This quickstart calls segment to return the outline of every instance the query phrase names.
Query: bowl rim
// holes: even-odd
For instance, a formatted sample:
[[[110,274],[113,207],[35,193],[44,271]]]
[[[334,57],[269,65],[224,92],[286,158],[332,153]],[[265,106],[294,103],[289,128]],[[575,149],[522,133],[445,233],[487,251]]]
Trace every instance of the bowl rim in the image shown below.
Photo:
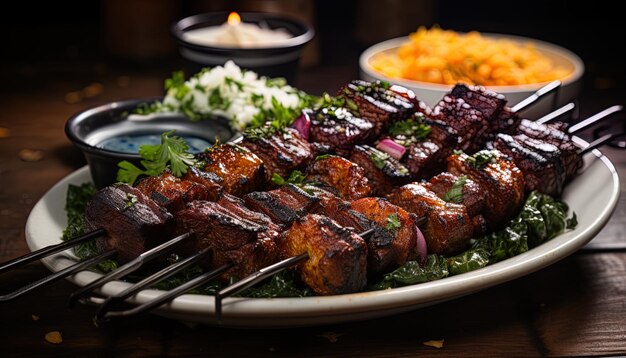
[[[398,47],[409,40],[409,36],[402,36],[380,42],[369,47],[359,56],[359,69],[372,78],[378,78],[388,82],[393,83],[411,88],[420,88],[426,90],[438,90],[444,92],[450,90],[452,84],[443,84],[399,78],[393,78],[385,75],[373,69],[369,64],[369,60],[377,54],[383,51]],[[498,33],[486,33],[480,32],[481,36],[497,39],[508,39],[520,43],[530,42],[540,51],[546,51],[556,53],[571,62],[574,68],[572,72],[565,77],[560,79],[563,87],[579,80],[584,73],[585,69],[584,63],[578,55],[571,51],[561,46],[548,42],[528,37]],[[484,87],[499,93],[505,94],[529,91],[534,91],[542,87],[552,81],[546,81],[531,84],[513,85],[488,85]]]
[[[280,42],[280,45],[251,47],[219,46],[202,45],[185,40],[183,36],[187,28],[196,24],[206,22],[209,18],[218,17],[228,18],[229,11],[223,11],[219,12],[207,12],[185,17],[174,22],[169,29],[171,33],[178,43],[184,46],[198,50],[231,51],[237,51],[248,52],[264,50],[290,49],[302,46],[312,40],[315,35],[315,29],[308,23],[288,15],[264,12],[237,12],[241,17],[242,21],[246,20],[257,21],[261,19],[271,19],[289,22],[295,25],[300,26],[304,29],[304,33],[285,40]]]
[[[117,158],[121,160],[139,160],[143,158],[137,153],[128,153],[110,150],[92,145],[76,134],[73,128],[77,126],[79,122],[85,119],[98,114],[107,113],[116,110],[122,110],[135,108],[139,105],[145,103],[152,103],[164,100],[162,96],[127,99],[114,101],[89,107],[76,113],[67,119],[64,128],[66,136],[70,141],[73,144],[83,151],[96,156],[112,158]],[[171,113],[165,112],[156,114],[163,117],[174,117],[187,118],[190,122],[199,125],[206,123],[210,121],[194,121],[190,120],[181,113]],[[216,116],[216,120],[222,122],[232,133],[232,129],[229,126],[225,117]]]

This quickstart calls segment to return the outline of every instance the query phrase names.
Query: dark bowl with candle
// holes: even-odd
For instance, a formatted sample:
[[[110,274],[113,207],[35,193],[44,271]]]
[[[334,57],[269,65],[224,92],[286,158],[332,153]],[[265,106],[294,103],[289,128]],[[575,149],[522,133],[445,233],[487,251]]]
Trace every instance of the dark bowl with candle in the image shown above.
[[[196,40],[192,40],[187,36],[190,31],[215,27],[227,26],[228,12],[216,12],[195,15],[181,19],[172,26],[171,31],[179,45],[179,51],[187,66],[189,73],[195,73],[204,67],[211,67],[225,64],[228,60],[232,60],[240,67],[268,77],[283,77],[292,84],[296,76],[298,64],[304,46],[314,38],[314,30],[309,24],[290,17],[276,14],[255,12],[245,12],[239,13],[242,23],[257,25],[262,29],[270,31],[286,31],[291,37],[265,44],[238,46],[239,45],[201,43]]]
[[[95,185],[99,188],[115,183],[118,169],[118,162],[125,160],[139,166],[141,158],[137,151],[140,144],[159,144],[162,133],[175,130],[174,135],[182,137],[190,144],[190,152],[200,152],[215,142],[216,138],[223,142],[230,139],[233,135],[226,119],[218,117],[201,121],[192,121],[183,115],[175,114],[155,114],[147,116],[131,115],[138,106],[161,100],[159,97],[149,99],[137,99],[113,102],[82,111],[73,116],[66,122],[65,131],[69,140],[83,152],[89,166],[91,175]]]

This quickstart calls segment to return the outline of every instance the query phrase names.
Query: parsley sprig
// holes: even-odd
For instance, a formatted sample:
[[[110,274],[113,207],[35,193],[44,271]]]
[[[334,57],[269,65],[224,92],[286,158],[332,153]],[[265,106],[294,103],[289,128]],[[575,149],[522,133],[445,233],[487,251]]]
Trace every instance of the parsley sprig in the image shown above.
[[[399,217],[397,213],[393,213],[393,214],[388,215],[386,219],[387,223],[386,228],[389,230],[393,230],[398,229],[401,227],[401,223]]]
[[[467,179],[467,175],[462,175],[458,177],[458,178],[452,186],[444,195],[442,199],[447,202],[456,203],[458,204],[463,202],[463,188],[466,183]]]
[[[118,164],[119,169],[117,175],[117,181],[133,185],[140,175],[154,176],[159,175],[169,166],[173,174],[178,177],[187,172],[188,167],[195,164],[196,160],[193,155],[186,152],[189,148],[183,138],[176,136],[172,136],[175,130],[162,133],[160,145],[142,145],[139,150],[139,153],[142,158],[141,165],[146,169],[141,169],[128,161],[123,161]]]
[[[431,127],[428,125],[422,122],[423,116],[422,114],[416,114],[416,116],[411,118],[393,123],[389,130],[390,134],[395,137],[394,141],[399,144],[408,147],[414,143],[420,142],[427,138],[431,132]]]
[[[489,164],[495,163],[499,156],[497,151],[491,150],[482,150],[470,156],[465,159],[465,162],[476,169],[480,169]]]
[[[288,184],[300,185],[304,182],[306,177],[304,173],[298,170],[292,171],[287,179],[283,178],[280,174],[274,172],[271,179],[273,183],[280,186]]]

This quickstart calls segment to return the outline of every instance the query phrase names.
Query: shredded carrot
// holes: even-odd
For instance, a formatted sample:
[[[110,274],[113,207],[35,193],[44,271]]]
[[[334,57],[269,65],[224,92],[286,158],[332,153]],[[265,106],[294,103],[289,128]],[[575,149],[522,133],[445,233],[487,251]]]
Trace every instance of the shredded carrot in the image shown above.
[[[547,82],[566,77],[572,71],[557,66],[535,48],[532,43],[521,43],[506,39],[496,39],[482,36],[479,32],[460,33],[435,27],[431,29],[420,27],[417,31],[409,35],[409,41],[393,52],[380,53],[372,59],[372,67],[388,77],[444,84],[454,84],[458,82],[489,86],[529,84]]]

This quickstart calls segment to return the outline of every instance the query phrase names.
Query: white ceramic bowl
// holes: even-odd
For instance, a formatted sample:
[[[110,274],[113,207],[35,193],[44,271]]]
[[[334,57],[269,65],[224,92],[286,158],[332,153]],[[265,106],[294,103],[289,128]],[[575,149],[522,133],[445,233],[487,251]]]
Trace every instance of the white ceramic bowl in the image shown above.
[[[368,81],[381,80],[406,87],[414,91],[417,97],[428,105],[433,106],[447,93],[451,90],[452,86],[411,80],[391,78],[384,75],[372,68],[371,62],[374,57],[381,53],[393,53],[403,44],[409,41],[408,36],[389,40],[373,45],[363,52],[359,60],[361,78]],[[584,63],[576,54],[559,46],[542,41],[523,37],[495,34],[483,34],[483,36],[493,38],[505,38],[520,43],[533,43],[536,49],[558,66],[571,70],[570,74],[562,80],[562,85],[558,92],[558,105],[563,105],[575,99],[580,93],[582,86],[582,76],[584,72]],[[488,86],[486,87],[506,96],[509,107],[514,105],[532,94],[547,83],[508,86]],[[551,111],[553,106],[553,101],[546,99],[535,104],[522,113],[530,119],[537,118]]]

